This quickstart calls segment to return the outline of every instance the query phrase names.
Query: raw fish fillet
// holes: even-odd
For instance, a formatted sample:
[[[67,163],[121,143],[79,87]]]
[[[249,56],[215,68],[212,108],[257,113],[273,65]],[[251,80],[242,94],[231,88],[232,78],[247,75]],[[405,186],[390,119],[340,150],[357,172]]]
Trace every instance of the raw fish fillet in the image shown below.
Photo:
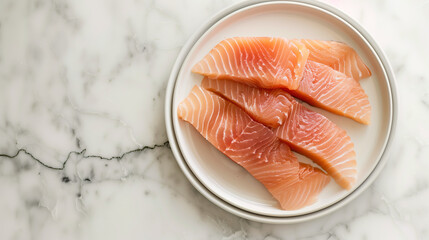
[[[314,202],[320,192],[329,183],[329,177],[321,171],[305,164],[300,164],[287,145],[279,140],[271,129],[255,121],[241,109],[232,103],[196,85],[185,100],[178,105],[178,117],[190,123],[213,145],[231,159],[243,167],[267,188],[284,210],[291,210],[301,208]]]
[[[280,89],[265,89],[254,87],[244,84],[229,80],[217,79],[210,79],[206,77],[202,81],[201,86],[208,90],[216,93],[228,99],[243,109],[254,119],[270,127],[275,128],[283,124],[296,101],[292,96],[285,91]]]
[[[311,40],[305,39],[299,40],[292,40],[303,44],[307,47],[310,52],[308,59],[313,61],[327,65],[338,71],[343,73],[349,77],[351,77],[357,81],[361,79],[366,78],[371,76],[371,72],[359,56],[355,50],[346,44],[340,42],[332,41]]]
[[[371,115],[371,108],[368,97],[358,82],[347,76],[323,64],[308,60],[305,68],[304,75],[301,81],[299,88],[295,90],[288,90],[292,95],[313,105],[324,109],[336,114],[350,118],[360,123],[369,124]]]
[[[356,155],[354,149],[354,145],[344,129],[342,129],[322,115],[306,108],[299,103],[293,107],[287,121],[275,131],[277,136],[282,140],[288,143],[293,150],[307,156],[315,162],[331,176],[342,187],[346,189],[351,189],[356,181],[357,176]]]
[[[265,88],[281,88],[294,89],[298,88],[309,52],[305,46],[301,43],[296,41],[289,41],[283,38],[255,37],[236,37],[223,40],[218,44],[198,63],[192,68],[192,72],[201,74],[207,77],[233,80]]]
[[[300,163],[299,173],[300,179],[305,179],[298,183],[288,187],[281,185],[277,187],[270,190],[273,195],[279,196],[278,201],[282,203],[282,206],[287,206],[288,209],[298,209],[316,202],[318,194],[325,186],[329,183],[330,179],[326,174],[319,169],[303,163]]]
[[[357,170],[356,167],[356,156],[354,150],[354,146],[346,132],[328,119],[322,115],[306,108],[286,92],[279,89],[272,90],[253,87],[233,81],[228,80],[212,79],[204,78],[202,82],[203,87],[220,95],[231,101],[243,109],[254,119],[266,125],[276,128],[274,131],[280,139],[284,141],[294,150],[310,158],[320,166],[330,175],[334,178],[339,185],[346,189],[350,189],[356,181]]]

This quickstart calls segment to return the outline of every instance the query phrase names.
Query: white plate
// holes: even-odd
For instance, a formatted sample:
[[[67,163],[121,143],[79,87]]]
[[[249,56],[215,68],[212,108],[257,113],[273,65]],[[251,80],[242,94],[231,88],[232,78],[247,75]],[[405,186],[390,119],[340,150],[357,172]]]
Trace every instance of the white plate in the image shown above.
[[[383,54],[364,30],[337,10],[323,4],[304,1],[271,1],[265,2],[242,3],[225,10],[208,23],[190,39],[182,51],[173,70],[167,92],[166,107],[166,122],[171,146],[179,163],[187,176],[199,190],[211,200],[221,201],[224,208],[234,208],[249,215],[277,218],[287,218],[303,216],[322,211],[342,201],[353,193],[357,193],[356,189],[364,184],[369,185],[368,177],[375,172],[376,167],[382,167],[381,160],[385,158],[387,145],[391,138],[396,120],[396,97],[393,85],[393,75]],[[349,191],[343,190],[333,180],[321,193],[317,202],[307,207],[292,211],[281,210],[276,202],[262,185],[243,169],[221,153],[209,143],[189,124],[177,119],[177,106],[188,95],[194,84],[200,84],[202,77],[191,73],[191,67],[201,59],[220,41],[226,38],[237,36],[268,36],[292,38],[303,38],[342,41],[355,48],[373,73],[372,77],[362,80],[361,84],[368,96],[372,107],[371,125],[367,126],[313,107],[308,107],[321,113],[347,131],[355,145],[358,165],[358,180],[355,188]],[[310,162],[306,157],[298,156],[301,161]]]

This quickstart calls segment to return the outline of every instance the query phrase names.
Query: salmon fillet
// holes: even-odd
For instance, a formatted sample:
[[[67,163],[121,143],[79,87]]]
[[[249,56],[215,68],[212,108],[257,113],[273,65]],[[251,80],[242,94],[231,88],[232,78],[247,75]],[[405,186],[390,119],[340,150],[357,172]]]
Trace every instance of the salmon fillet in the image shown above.
[[[308,60],[305,68],[304,75],[300,83],[300,86],[295,90],[288,90],[292,95],[314,106],[322,108],[333,113],[347,117],[363,124],[370,124],[371,108],[368,97],[358,82],[340,72],[337,71],[328,66],[309,60]]]
[[[261,182],[279,203],[282,209],[287,210],[297,209],[313,203],[322,189],[329,183],[329,177],[323,172],[308,165],[299,163],[287,144],[279,140],[271,129],[253,120],[250,116],[237,106],[221,97],[196,85],[187,98],[178,105],[178,117],[192,124],[200,134],[219,150],[235,162],[243,167],[254,177]]]
[[[350,138],[345,131],[322,115],[304,107],[285,91],[278,89],[273,90],[257,88],[229,80],[213,79],[204,78],[202,82],[203,87],[220,95],[228,99],[247,112],[252,118],[265,125],[273,127],[277,137],[284,141],[294,150],[310,158],[335,179],[338,184],[346,189],[351,189],[355,182],[357,174],[356,163],[356,156],[354,150],[354,146]]]
[[[347,45],[347,44],[335,41],[325,41],[317,40],[302,39],[298,40],[293,40],[291,41],[303,43],[309,51],[309,55],[308,59],[313,61],[327,65],[340,72],[358,81],[361,79],[366,78],[371,76],[371,72],[357,53],[354,49]]]
[[[302,76],[309,52],[305,46],[301,43],[296,41],[289,41],[283,38],[255,37],[236,37],[223,40],[218,44],[199,62],[192,68],[192,72],[201,74],[208,77],[217,79],[217,78],[233,80],[265,88],[278,88],[297,89]]]

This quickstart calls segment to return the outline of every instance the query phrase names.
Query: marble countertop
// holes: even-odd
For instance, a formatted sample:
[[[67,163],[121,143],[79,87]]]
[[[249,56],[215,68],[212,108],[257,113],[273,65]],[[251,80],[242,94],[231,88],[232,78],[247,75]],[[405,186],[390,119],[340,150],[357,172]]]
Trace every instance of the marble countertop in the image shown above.
[[[371,187],[350,204],[330,215],[305,223],[290,225],[272,225],[258,223],[239,218],[222,210],[207,200],[192,187],[179,168],[169,148],[164,123],[164,101],[166,84],[171,68],[180,49],[195,29],[215,13],[237,1],[159,0],[126,1],[1,0],[0,5],[0,184],[0,239],[128,239],[304,239],[308,240],[361,239],[429,239],[429,126],[429,74],[427,67],[429,60],[428,1],[397,1],[379,0],[348,1],[331,0],[327,1],[360,22],[372,35],[384,50],[392,63],[397,79],[400,108],[397,145],[385,169]]]

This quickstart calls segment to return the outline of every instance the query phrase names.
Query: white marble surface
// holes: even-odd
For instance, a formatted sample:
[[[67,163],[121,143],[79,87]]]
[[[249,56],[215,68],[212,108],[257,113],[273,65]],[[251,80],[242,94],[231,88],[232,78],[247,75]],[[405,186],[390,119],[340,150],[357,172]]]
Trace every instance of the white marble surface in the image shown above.
[[[351,204],[332,214],[310,222],[292,225],[276,225],[262,224],[241,219],[220,209],[207,200],[192,187],[178,167],[168,146],[163,117],[164,94],[169,72],[182,45],[198,26],[219,10],[237,1],[231,0],[217,1],[179,0],[136,1],[132,0],[118,1],[0,0],[0,239],[251,239],[331,239],[429,239],[429,126],[429,49],[426,45],[429,41],[429,0],[404,1],[400,0],[328,1],[357,20],[373,35],[390,59],[396,74],[400,101],[400,116],[398,143],[386,168],[372,186]]]

